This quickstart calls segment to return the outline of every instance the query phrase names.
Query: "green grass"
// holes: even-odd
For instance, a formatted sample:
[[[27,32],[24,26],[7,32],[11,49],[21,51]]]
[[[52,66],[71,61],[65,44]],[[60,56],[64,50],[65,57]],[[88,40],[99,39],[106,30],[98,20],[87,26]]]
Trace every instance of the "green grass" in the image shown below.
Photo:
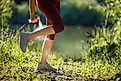
[[[96,79],[102,80],[106,80],[111,78],[112,77],[116,78],[115,77],[116,73],[117,73],[121,72],[121,68],[120,60],[121,58],[117,59],[118,60],[112,59],[110,63],[110,61],[106,59],[93,59],[87,55],[89,53],[86,49],[83,53],[83,55],[81,55],[77,58],[78,57],[71,57],[62,55],[58,53],[54,52],[49,55],[48,62],[53,66],[57,68],[59,72],[63,73],[64,74],[60,76],[54,73],[48,71],[40,74],[34,72],[34,70],[36,66],[39,61],[41,53],[39,49],[37,51],[36,48],[37,48],[34,43],[31,43],[34,41],[30,41],[29,46],[26,53],[22,53],[19,47],[19,35],[20,31],[18,31],[7,29],[1,29],[0,35],[1,33],[0,42],[0,80],[7,81],[47,81],[76,81]]]

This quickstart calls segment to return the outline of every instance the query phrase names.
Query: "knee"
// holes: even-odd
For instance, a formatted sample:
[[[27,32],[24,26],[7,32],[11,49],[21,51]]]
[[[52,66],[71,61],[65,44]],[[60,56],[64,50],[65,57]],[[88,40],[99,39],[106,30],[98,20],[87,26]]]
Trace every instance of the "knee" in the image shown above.
[[[51,40],[54,40],[55,36],[55,34],[51,34],[53,35],[48,35],[47,38]]]
[[[55,33],[59,33],[63,31],[64,31],[64,25],[62,24],[58,25],[57,25],[53,27],[55,31]]]

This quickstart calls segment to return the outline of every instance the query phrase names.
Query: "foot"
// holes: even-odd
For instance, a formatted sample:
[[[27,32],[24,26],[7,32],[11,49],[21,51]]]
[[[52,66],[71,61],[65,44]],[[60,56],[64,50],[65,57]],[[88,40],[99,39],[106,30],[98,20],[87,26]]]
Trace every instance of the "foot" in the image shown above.
[[[46,64],[47,66],[50,71],[56,72],[58,70],[52,67],[52,66],[47,63]]]
[[[28,44],[28,40],[29,41],[27,34],[28,36],[28,33],[21,33],[20,38],[20,47],[23,53],[24,52],[25,53],[26,52],[26,48]]]
[[[54,68],[47,63],[42,64],[40,63],[39,63],[36,69],[37,71],[46,70],[52,71],[56,73],[57,69]]]

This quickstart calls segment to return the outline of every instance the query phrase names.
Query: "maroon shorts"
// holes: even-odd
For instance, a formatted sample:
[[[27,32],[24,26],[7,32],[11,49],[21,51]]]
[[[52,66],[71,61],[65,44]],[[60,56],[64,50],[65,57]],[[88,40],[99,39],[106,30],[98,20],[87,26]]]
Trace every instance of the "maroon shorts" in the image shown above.
[[[56,34],[62,32],[64,30],[64,26],[60,15],[60,0],[37,0],[37,4],[39,9],[46,17],[46,24],[49,25],[53,25],[53,28],[55,32],[56,33],[51,35],[46,36],[50,39],[53,40],[54,40],[55,34]]]

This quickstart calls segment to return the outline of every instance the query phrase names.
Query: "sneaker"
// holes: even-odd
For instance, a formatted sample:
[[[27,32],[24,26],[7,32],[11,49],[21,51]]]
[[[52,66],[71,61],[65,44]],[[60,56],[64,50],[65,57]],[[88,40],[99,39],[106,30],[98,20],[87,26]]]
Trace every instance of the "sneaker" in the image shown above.
[[[46,64],[47,66],[50,71],[56,72],[58,70],[52,67],[52,66],[47,63]]]
[[[23,53],[24,52],[25,53],[26,52],[26,48],[28,44],[28,40],[29,41],[27,34],[28,36],[28,33],[21,33],[20,38],[20,47]]]
[[[39,63],[36,69],[37,71],[46,70],[52,71],[56,73],[57,69],[54,68],[47,63],[41,64]]]

